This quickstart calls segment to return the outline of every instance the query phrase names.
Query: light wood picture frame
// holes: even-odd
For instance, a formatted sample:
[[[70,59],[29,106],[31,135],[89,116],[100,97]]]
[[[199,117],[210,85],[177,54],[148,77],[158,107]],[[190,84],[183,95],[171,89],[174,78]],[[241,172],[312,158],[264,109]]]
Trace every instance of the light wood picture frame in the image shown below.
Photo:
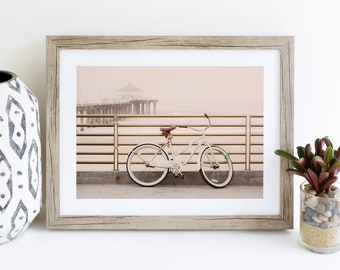
[[[293,229],[293,178],[285,172],[289,164],[273,154],[277,148],[293,151],[294,124],[293,119],[294,37],[290,36],[47,36],[47,68],[46,181],[47,227],[51,229],[104,229],[127,230],[172,230]],[[145,132],[129,135],[129,130],[141,127],[155,128],[159,124],[140,122],[140,119],[167,119],[161,126],[171,123],[179,126],[190,118],[196,126],[202,126],[194,119],[205,120],[194,111],[185,117],[175,114],[169,121],[167,112],[155,117],[156,105],[161,106],[160,97],[169,83],[187,84],[185,89],[192,94],[181,98],[191,101],[194,91],[199,91],[198,79],[204,77],[208,85],[212,85],[212,78],[223,85],[227,76],[234,78],[240,76],[233,91],[247,91],[250,97],[255,84],[259,85],[261,115],[252,122],[251,117],[244,117],[245,124],[231,124],[236,131],[229,131],[224,135],[213,133],[211,137],[218,137],[217,142],[228,147],[235,169],[232,181],[240,186],[253,181],[248,172],[261,170],[261,185],[259,198],[243,195],[224,197],[223,192],[233,193],[229,183],[225,188],[215,189],[207,185],[208,192],[218,194],[205,197],[191,191],[183,197],[159,195],[152,197],[148,194],[159,187],[140,187],[132,182],[123,187],[132,191],[127,196],[113,197],[97,195],[110,189],[114,193],[115,186],[108,187],[95,182],[105,177],[109,184],[125,184],[130,181],[123,170],[128,153],[134,146],[146,139],[163,138],[155,133],[146,137]],[[100,112],[92,110],[102,92],[111,94],[114,83],[120,84],[124,78],[127,86],[117,89],[125,94],[132,91],[143,92],[136,81],[150,89],[157,84],[157,98],[150,99],[143,105],[130,105],[122,111],[106,111],[100,106]],[[187,184],[191,189],[199,180],[189,173],[182,186],[175,177],[167,180],[173,194],[181,193]],[[209,89],[211,96],[225,103],[241,102],[241,106],[250,108],[251,100],[228,97],[226,86],[219,93]],[[100,146],[108,144],[113,148],[109,151],[113,162],[106,160],[89,162],[84,155],[96,156],[100,159],[107,154],[107,150],[99,150]],[[79,150],[84,144],[80,136],[99,137],[93,144],[97,150],[91,154],[88,149]],[[211,120],[216,122],[216,129],[223,125],[229,127],[230,112],[225,112],[226,116],[212,114]],[[106,141],[106,133],[99,136],[96,127],[112,127],[112,145]],[[112,170],[104,169],[92,173],[90,166],[97,168],[100,162],[104,167],[112,162]],[[240,142],[227,144],[225,140],[238,140],[240,126],[246,130]],[[102,85],[93,77],[106,72],[110,74],[103,77],[106,82]],[[101,99],[112,103],[113,97],[105,96]],[[200,104],[200,93],[196,100],[190,103]],[[80,195],[83,187],[87,195]],[[156,76],[155,82],[151,82],[152,75]],[[137,122],[129,123],[134,116]],[[148,114],[144,118],[136,114]],[[88,127],[88,132],[79,133]],[[85,187],[86,180],[92,182]],[[208,104],[207,97],[201,96]],[[247,80],[251,85],[243,85]],[[132,77],[132,82],[125,79]],[[214,110],[212,105],[207,110]],[[124,131],[118,132],[119,126]],[[255,72],[253,77],[249,72]]]

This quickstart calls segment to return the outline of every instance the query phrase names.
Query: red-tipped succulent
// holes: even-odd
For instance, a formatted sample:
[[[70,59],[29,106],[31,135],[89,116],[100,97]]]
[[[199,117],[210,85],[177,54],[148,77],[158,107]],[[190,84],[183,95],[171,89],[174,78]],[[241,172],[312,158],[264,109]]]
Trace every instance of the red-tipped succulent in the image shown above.
[[[307,144],[305,147],[301,146],[297,146],[297,151],[298,157],[296,157],[283,150],[276,150],[274,153],[289,160],[293,167],[286,170],[288,173],[295,174],[304,177],[318,194],[324,192],[328,193],[331,187],[338,179],[337,175],[340,171],[340,147],[335,151],[331,142],[328,137],[315,139],[315,151],[313,154],[311,145]]]

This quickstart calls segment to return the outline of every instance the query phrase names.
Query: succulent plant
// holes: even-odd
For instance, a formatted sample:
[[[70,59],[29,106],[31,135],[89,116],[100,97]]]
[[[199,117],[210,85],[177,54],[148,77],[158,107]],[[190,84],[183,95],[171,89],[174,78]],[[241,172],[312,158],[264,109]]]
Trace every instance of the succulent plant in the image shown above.
[[[318,194],[323,192],[328,193],[331,187],[338,179],[337,175],[340,171],[340,147],[335,151],[331,142],[327,136],[322,138],[317,138],[314,143],[315,147],[315,151],[313,154],[311,145],[307,144],[305,147],[301,146],[297,146],[297,151],[298,157],[296,157],[283,150],[276,150],[275,154],[289,160],[293,168],[286,169],[288,173],[298,175],[304,177]]]

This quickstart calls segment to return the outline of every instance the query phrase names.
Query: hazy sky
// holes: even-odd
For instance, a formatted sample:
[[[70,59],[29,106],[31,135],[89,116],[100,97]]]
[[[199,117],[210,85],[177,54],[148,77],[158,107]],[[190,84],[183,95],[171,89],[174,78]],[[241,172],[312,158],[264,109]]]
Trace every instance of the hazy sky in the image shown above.
[[[77,93],[78,103],[89,103],[99,102],[104,98],[113,99],[117,94],[117,90],[130,84],[142,90],[144,96],[158,99],[157,110],[158,114],[165,113],[222,113],[226,114],[245,113],[263,113],[263,82],[264,72],[263,67],[185,67],[181,66],[175,67],[146,67],[77,67]]]

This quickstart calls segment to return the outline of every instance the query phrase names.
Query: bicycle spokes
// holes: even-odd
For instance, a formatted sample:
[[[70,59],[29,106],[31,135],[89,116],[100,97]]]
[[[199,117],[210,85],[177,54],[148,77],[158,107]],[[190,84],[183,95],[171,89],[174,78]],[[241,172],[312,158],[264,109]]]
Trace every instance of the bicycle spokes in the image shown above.
[[[164,166],[164,164],[168,161],[168,157],[164,150],[158,146],[150,143],[146,143],[138,146],[132,151],[130,153],[127,160],[127,171],[131,179],[138,184],[145,186],[152,186],[157,184],[163,180],[166,176],[168,172],[168,167]],[[163,166],[159,165],[163,164]]]
[[[210,146],[205,149],[202,153],[201,157],[200,162],[201,169],[200,170],[202,175],[206,182],[215,187],[222,187],[226,186],[229,182],[231,178],[232,174],[232,168],[231,161],[228,154],[221,148],[216,146]]]

